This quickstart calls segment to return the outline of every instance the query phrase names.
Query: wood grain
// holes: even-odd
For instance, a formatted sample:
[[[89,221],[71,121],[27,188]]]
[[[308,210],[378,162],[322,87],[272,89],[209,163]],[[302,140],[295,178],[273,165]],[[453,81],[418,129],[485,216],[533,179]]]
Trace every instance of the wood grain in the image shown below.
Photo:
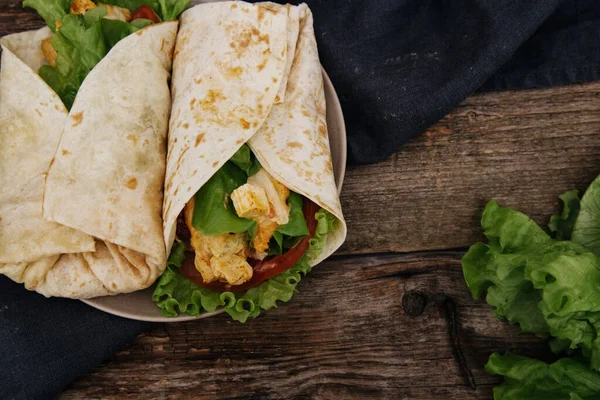
[[[600,172],[600,83],[532,91],[493,93],[470,97],[450,114],[385,162],[374,165],[348,168],[342,198],[343,207],[349,228],[349,237],[342,249],[342,253],[398,252],[465,247],[481,238],[478,228],[480,212],[488,200],[496,199],[503,204],[523,211],[540,224],[546,224],[549,216],[559,208],[558,195],[573,188],[584,190]]]
[[[63,399],[92,398],[224,398],[306,398],[329,399],[364,398],[401,399],[489,399],[497,379],[482,370],[490,352],[512,349],[548,360],[552,357],[544,343],[529,335],[517,335],[515,328],[495,319],[485,303],[471,299],[462,279],[460,260],[465,248],[481,238],[478,221],[482,207],[492,198],[523,211],[543,225],[558,208],[557,195],[572,188],[585,188],[600,171],[600,82],[545,90],[493,93],[470,97],[457,109],[382,164],[348,168],[341,202],[350,228],[348,239],[339,254],[321,265],[301,283],[293,301],[243,325],[231,321],[224,315],[196,322],[159,325],[91,373],[72,383],[62,395]],[[0,0],[0,35],[41,27],[43,23],[32,10],[23,10],[17,0]]]
[[[338,257],[319,266],[299,287],[300,292],[292,302],[243,325],[229,321],[225,315],[199,322],[163,325],[137,339],[136,344],[121,352],[112,360],[71,385],[62,398],[182,398],[363,398],[410,399],[459,398],[463,399],[490,398],[492,385],[498,380],[483,371],[482,367],[491,351],[517,348],[527,354],[546,355],[546,346],[533,336],[516,336],[514,328],[495,319],[486,304],[474,303],[463,282],[460,264],[461,251]],[[459,365],[453,343],[448,333],[450,317],[443,306],[450,300],[456,305],[457,334],[465,362],[464,369]],[[407,297],[423,297],[424,305],[420,313],[405,310]],[[466,368],[472,374],[476,387],[472,389],[465,373]]]

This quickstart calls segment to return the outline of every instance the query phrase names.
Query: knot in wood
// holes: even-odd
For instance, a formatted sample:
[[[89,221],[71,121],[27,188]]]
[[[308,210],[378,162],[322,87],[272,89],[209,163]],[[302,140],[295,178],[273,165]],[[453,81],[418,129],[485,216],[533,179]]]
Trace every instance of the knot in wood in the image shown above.
[[[402,298],[402,308],[406,314],[412,317],[416,317],[420,316],[423,312],[425,308],[427,301],[426,296],[422,293],[418,291],[408,291]]]

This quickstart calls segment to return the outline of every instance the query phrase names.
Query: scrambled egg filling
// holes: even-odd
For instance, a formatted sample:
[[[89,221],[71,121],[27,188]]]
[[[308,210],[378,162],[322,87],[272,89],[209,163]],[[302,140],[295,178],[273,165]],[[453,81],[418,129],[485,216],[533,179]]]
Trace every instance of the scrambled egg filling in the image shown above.
[[[224,234],[213,236],[204,236],[192,226],[192,220],[195,204],[195,200],[193,197],[185,206],[184,213],[186,224],[191,234],[191,238],[190,243],[195,252],[195,266],[206,283],[217,281],[226,282],[231,285],[239,285],[251,279],[253,272],[252,268],[246,261],[250,249],[246,237],[246,233],[230,234]]]
[[[230,196],[237,214],[241,217],[255,220],[257,223],[257,232],[252,244],[257,253],[264,253],[269,247],[269,242],[275,230],[281,225],[289,223],[289,207],[286,203],[290,193],[289,189],[277,181],[267,172],[261,168],[256,174],[248,178],[247,184],[243,185],[235,190]]]
[[[90,0],[73,0],[70,6],[70,14],[83,15],[89,10],[101,6],[106,8],[107,13],[105,19],[119,20],[125,22],[129,22],[132,16],[130,9],[101,3],[96,4]],[[42,40],[41,47],[44,57],[50,66],[56,67],[57,52],[53,47],[50,40],[52,37]],[[59,30],[62,25],[62,21],[56,20],[56,29]]]
[[[247,233],[229,234],[224,234],[213,236],[204,236],[192,226],[192,221],[195,204],[195,198],[191,199],[184,208],[184,215],[186,224],[191,234],[190,244],[195,252],[195,266],[202,276],[203,280],[208,283],[218,281],[225,282],[231,285],[239,285],[251,279],[254,271],[247,261],[248,257],[263,259],[266,255],[270,240],[278,226],[288,223],[289,219],[289,207],[286,203],[290,193],[289,189],[277,181],[261,167],[259,172],[249,178],[246,184],[242,185],[233,192],[230,197],[238,216],[257,221],[257,233],[252,243],[254,250],[249,246]]]

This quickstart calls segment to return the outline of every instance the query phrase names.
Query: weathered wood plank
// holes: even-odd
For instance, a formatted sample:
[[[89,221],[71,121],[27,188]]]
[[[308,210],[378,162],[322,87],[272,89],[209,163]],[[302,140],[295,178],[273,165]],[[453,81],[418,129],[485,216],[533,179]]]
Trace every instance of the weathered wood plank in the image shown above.
[[[558,210],[557,196],[568,190],[576,188],[583,190],[600,172],[600,83],[532,91],[493,93],[471,97],[445,118],[388,160],[380,164],[348,168],[342,198],[343,207],[349,228],[348,240],[342,249],[342,253],[358,253],[460,248],[480,240],[479,225],[480,212],[486,203],[493,198],[529,214],[537,223],[546,224],[549,215]]]
[[[406,398],[490,398],[492,385],[498,380],[483,371],[482,367],[492,351],[516,347],[528,354],[545,354],[546,346],[536,338],[526,335],[516,336],[514,327],[495,319],[487,305],[472,300],[463,282],[460,264],[461,252],[435,252],[398,255],[380,255],[353,257],[338,257],[319,266],[301,284],[293,301],[243,325],[229,321],[225,315],[197,322],[162,325],[137,339],[137,343],[121,352],[112,360],[71,385],[62,397],[68,399],[82,396],[89,398],[131,397],[174,398],[184,395],[212,398],[360,398],[370,396],[393,399]],[[449,335],[450,316],[446,304],[450,301],[455,304],[459,350]],[[477,390],[471,388],[467,378],[471,372]],[[464,354],[464,366],[458,362],[457,350]],[[419,301],[408,304],[411,297],[425,300],[419,308]]]

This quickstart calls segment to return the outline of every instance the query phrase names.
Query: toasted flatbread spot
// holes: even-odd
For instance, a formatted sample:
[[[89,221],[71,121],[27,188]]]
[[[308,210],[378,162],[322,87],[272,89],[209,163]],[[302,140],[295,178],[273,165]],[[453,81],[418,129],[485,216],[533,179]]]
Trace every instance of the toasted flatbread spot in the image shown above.
[[[321,136],[326,137],[327,137],[327,129],[324,123],[322,122],[320,122],[318,127],[318,131]]]
[[[227,77],[232,78],[236,78],[240,77],[243,72],[243,70],[240,66],[233,68],[229,68],[226,73]]]
[[[240,118],[240,123],[243,129],[250,129],[251,124],[243,118]]]
[[[205,133],[200,133],[202,134],[197,135],[195,141],[195,146],[193,147],[198,147],[199,144],[204,141],[204,139]]]
[[[75,114],[71,117],[73,121],[72,126],[73,127],[80,125],[83,120],[83,111],[81,111]]]
[[[304,148],[303,147],[302,143],[293,141],[288,143],[288,147],[302,149],[300,148]]]
[[[266,66],[266,64],[268,60],[266,59],[264,59],[261,64],[258,65],[257,68],[259,72],[263,70]]]
[[[138,182],[136,178],[135,177],[131,177],[126,181],[125,186],[128,188],[133,190],[137,188],[138,184]]]
[[[62,154],[63,156],[70,155],[71,153],[71,152],[65,149],[62,150]]]
[[[125,137],[128,139],[132,141],[135,147],[136,144],[137,145],[139,138],[137,135],[131,134],[129,134]]]

